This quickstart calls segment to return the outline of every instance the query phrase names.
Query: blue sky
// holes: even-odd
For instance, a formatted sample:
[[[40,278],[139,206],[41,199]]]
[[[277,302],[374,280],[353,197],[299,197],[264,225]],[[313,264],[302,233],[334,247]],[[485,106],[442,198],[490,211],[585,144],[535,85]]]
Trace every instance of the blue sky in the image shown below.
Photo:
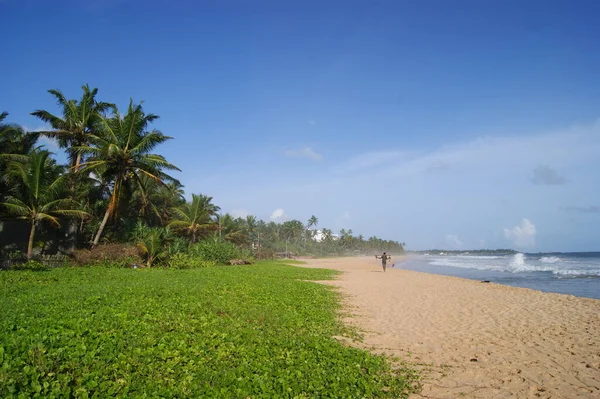
[[[0,32],[2,51],[0,110],[10,112],[9,120],[36,130],[43,125],[28,114],[35,109],[57,110],[48,89],[59,88],[70,98],[78,98],[83,83],[99,88],[99,98],[125,107],[130,98],[143,102],[146,110],[162,116],[155,126],[175,138],[160,151],[183,170],[178,176],[189,193],[207,193],[225,210],[240,215],[252,213],[266,220],[307,219],[315,213],[321,226],[404,241],[409,249],[507,247],[530,251],[600,250],[600,74],[600,26],[597,22],[600,6],[597,1],[249,1],[55,0],[0,0]]]

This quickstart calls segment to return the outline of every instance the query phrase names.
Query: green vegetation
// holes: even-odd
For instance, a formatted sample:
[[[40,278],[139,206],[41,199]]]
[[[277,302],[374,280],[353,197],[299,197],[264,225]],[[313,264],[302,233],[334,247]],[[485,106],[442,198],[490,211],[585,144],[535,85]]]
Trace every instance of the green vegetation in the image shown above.
[[[332,279],[335,271],[306,269],[270,262],[251,266],[210,268],[187,270],[152,269],[62,268],[41,272],[25,271],[0,273],[0,329],[0,398],[35,397],[100,397],[311,398],[405,398],[415,381],[409,370],[393,370],[386,358],[343,345],[331,337],[347,332],[338,319],[339,294],[327,286],[307,281]]]

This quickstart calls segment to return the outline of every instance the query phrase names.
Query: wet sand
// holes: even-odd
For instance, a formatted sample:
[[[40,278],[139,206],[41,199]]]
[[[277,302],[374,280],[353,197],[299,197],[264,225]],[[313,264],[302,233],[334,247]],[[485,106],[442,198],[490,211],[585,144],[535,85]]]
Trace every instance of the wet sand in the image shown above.
[[[423,390],[413,398],[600,398],[600,300],[574,297],[457,278],[410,271],[401,269],[401,260],[397,256],[391,262],[397,265],[383,274],[380,263],[373,257],[304,260],[305,266],[339,270],[344,273],[331,284],[340,288],[351,316],[346,321],[365,331],[364,346],[372,350],[398,356],[421,371]]]

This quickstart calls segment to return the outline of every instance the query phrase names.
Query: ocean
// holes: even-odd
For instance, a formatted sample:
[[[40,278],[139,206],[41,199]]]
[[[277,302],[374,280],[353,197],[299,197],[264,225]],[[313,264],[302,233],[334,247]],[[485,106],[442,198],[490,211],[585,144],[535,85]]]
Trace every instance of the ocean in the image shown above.
[[[548,292],[558,293],[591,298],[600,299],[600,252],[580,253],[521,253],[506,255],[489,256],[444,254],[436,255],[431,254],[411,255],[404,261],[395,264],[395,267],[405,269],[477,280],[488,280],[494,283],[527,288]]]

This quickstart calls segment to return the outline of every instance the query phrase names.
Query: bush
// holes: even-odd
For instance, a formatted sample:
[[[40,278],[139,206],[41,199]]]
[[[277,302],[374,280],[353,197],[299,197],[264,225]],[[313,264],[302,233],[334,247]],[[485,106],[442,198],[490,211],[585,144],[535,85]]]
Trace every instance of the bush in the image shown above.
[[[201,268],[212,267],[216,265],[216,261],[205,260],[198,256],[194,256],[189,254],[182,253],[178,253],[171,256],[167,262],[169,267],[175,269],[192,269]]]
[[[139,264],[143,261],[139,255],[139,250],[135,246],[127,244],[112,243],[110,244],[103,244],[91,249],[78,249],[73,252],[73,258],[76,264],[81,266],[86,265],[113,267],[131,267],[131,265],[135,263]]]
[[[26,262],[12,266],[11,270],[19,270],[38,271],[42,271],[47,270],[47,267],[40,262],[35,260],[28,260]]]
[[[168,258],[169,254],[168,250],[172,236],[169,230],[161,227],[152,227],[150,228],[146,228],[137,239],[137,246],[140,250],[140,252],[146,263],[146,267],[152,267],[154,264],[163,262]]]
[[[191,247],[190,252],[191,255],[202,258],[202,259],[215,262],[219,264],[226,264],[230,259],[243,258],[243,255],[239,249],[233,244],[229,242],[205,241],[196,244]]]

